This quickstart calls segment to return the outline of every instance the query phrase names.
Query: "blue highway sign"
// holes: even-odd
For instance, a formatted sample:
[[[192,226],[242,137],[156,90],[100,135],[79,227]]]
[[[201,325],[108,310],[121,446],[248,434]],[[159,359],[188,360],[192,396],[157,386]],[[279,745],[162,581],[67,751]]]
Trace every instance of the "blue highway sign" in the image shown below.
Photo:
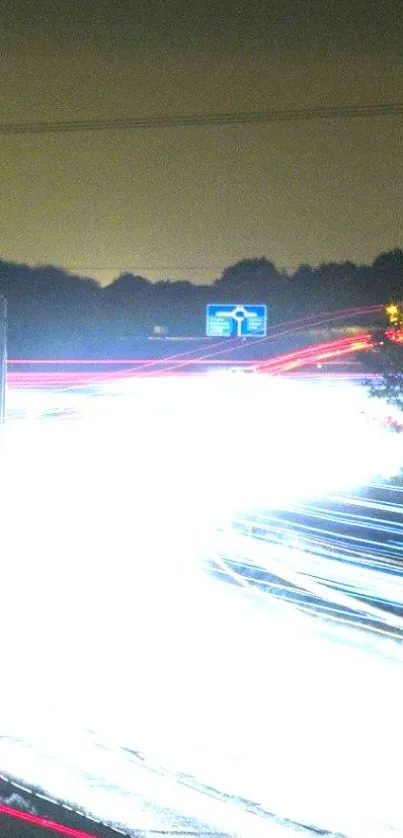
[[[266,305],[256,305],[208,304],[206,310],[206,335],[210,337],[264,337],[266,334],[267,322],[267,309]]]

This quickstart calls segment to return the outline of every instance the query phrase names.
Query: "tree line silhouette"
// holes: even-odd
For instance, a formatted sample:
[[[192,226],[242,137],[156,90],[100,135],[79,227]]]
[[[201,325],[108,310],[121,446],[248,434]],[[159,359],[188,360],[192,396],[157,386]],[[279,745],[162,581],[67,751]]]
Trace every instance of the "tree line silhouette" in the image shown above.
[[[352,262],[325,263],[318,266],[302,265],[292,274],[280,270],[267,258],[244,259],[226,268],[213,284],[205,285],[184,281],[165,280],[153,282],[144,277],[128,273],[122,274],[106,287],[101,287],[96,280],[72,274],[53,266],[30,267],[26,265],[0,260],[0,294],[7,299],[9,356],[14,357],[54,357],[92,355],[97,356],[127,353],[136,339],[151,336],[159,326],[170,336],[201,337],[205,335],[205,308],[208,303],[265,303],[268,308],[269,323],[274,325],[286,320],[324,313],[331,310],[385,303],[403,297],[403,250],[397,249],[381,254],[369,265],[358,265]]]

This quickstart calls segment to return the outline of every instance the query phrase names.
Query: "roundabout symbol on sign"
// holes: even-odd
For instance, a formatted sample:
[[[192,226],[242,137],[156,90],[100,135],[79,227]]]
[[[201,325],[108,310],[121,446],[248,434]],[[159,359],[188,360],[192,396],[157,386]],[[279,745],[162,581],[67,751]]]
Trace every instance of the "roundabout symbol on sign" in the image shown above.
[[[238,305],[231,311],[218,311],[217,314],[218,317],[229,317],[233,319],[237,322],[237,336],[242,336],[242,325],[244,321],[250,318],[254,318],[258,315],[255,311],[247,310],[244,306]]]

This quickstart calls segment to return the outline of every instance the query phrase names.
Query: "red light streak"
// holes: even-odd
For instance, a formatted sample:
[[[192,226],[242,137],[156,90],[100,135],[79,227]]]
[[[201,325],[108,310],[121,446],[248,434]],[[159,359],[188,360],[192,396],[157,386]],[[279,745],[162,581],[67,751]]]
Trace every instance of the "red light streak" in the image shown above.
[[[0,804],[0,813],[19,820],[48,829],[71,838],[95,838],[94,833],[88,833],[77,829],[71,828],[45,818],[27,813],[2,804]]]
[[[267,360],[259,365],[259,371],[264,372],[279,373],[302,366],[308,366],[321,360],[353,353],[365,349],[370,349],[373,345],[372,338],[369,333],[358,335],[349,338],[342,338],[308,347],[279,355]]]
[[[144,368],[131,368],[112,372],[88,371],[84,372],[58,371],[31,371],[23,372],[13,371],[9,372],[7,378],[9,384],[21,387],[38,386],[70,386],[79,385],[83,386],[98,382],[106,382],[117,378],[146,377],[173,375],[179,371],[186,372],[188,367],[192,365],[219,364],[230,365],[234,362],[228,359],[221,360],[204,356],[179,361],[168,366],[164,365],[165,359],[157,361],[161,368],[143,372]],[[253,366],[261,372],[277,374],[317,363],[321,361],[350,354],[365,349],[370,349],[373,345],[372,338],[370,332],[348,338],[341,338],[274,356],[258,364],[254,362],[241,362],[242,367]],[[69,363],[60,361],[56,363]],[[117,365],[121,362],[115,361]],[[89,362],[95,364],[99,362]]]
[[[191,368],[195,366],[214,365],[233,365],[234,361],[230,358],[217,357],[242,349],[245,345],[241,340],[233,340],[230,345],[224,341],[208,345],[209,352],[201,356],[194,353],[200,352],[200,346],[194,349],[156,359],[71,359],[51,359],[47,360],[31,359],[10,360],[7,378],[9,386],[26,387],[56,387],[87,386],[94,383],[133,377],[156,377],[190,372],[196,374]],[[343,355],[350,354],[363,349],[370,349],[373,345],[371,333],[363,334],[340,338],[275,356],[261,362],[240,360],[236,361],[237,366],[253,366],[263,372],[276,374],[289,371]],[[367,309],[353,309],[342,312],[334,312],[314,318],[305,318],[285,324],[286,329],[279,329],[267,337],[249,341],[248,346],[270,340],[300,328],[288,329],[291,323],[304,324],[308,321],[317,325],[338,317],[355,314],[362,314],[379,310],[380,306],[374,306]],[[23,371],[17,368],[25,365],[41,367],[41,369]],[[65,369],[69,365],[82,368],[74,371]],[[65,367],[57,370],[45,369],[50,366]],[[403,338],[395,337],[395,331],[392,339],[400,342]]]
[[[396,343],[403,343],[403,329],[399,328],[401,329],[390,329],[385,332],[385,335],[389,341]]]

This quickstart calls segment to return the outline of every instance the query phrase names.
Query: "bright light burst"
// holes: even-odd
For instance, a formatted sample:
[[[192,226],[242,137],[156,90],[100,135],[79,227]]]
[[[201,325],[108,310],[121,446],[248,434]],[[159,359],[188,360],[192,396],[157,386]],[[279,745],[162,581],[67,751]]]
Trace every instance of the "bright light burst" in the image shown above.
[[[77,423],[33,419],[9,424],[3,467],[8,477],[2,502],[7,562],[3,569],[3,635],[12,638],[2,657],[8,685],[2,693],[2,717],[10,732],[53,751],[52,766],[20,748],[17,759],[0,745],[0,769],[19,772],[27,781],[43,783],[49,793],[69,798],[108,818],[112,810],[74,773],[71,764],[86,764],[122,789],[120,819],[129,819],[130,770],[126,764],[92,764],[87,751],[69,745],[70,730],[92,729],[102,742],[141,750],[150,760],[229,794],[257,802],[268,812],[360,838],[385,838],[389,825],[403,831],[399,772],[393,770],[392,755],[403,747],[400,716],[403,697],[398,615],[380,622],[378,596],[401,603],[401,580],[395,562],[401,532],[395,525],[388,553],[362,539],[343,541],[329,534],[329,512],[323,498],[357,491],[371,480],[398,473],[403,461],[403,438],[381,425],[387,409],[375,407],[361,387],[332,379],[311,381],[251,376],[204,377],[156,378],[100,388],[98,398],[72,398],[82,417]],[[302,602],[273,593],[273,577],[308,594]],[[206,805],[202,816],[219,828],[235,831],[236,816],[212,814]],[[208,557],[240,585],[224,585],[205,571]],[[241,835],[268,835],[266,823],[249,814]],[[316,502],[322,502],[320,526],[312,536],[306,519]],[[252,569],[272,574],[270,585],[254,586]],[[279,510],[297,513],[296,523],[283,525],[275,516]],[[365,616],[365,633],[352,618],[354,611]],[[57,409],[59,396],[48,392],[49,403]],[[232,800],[240,819],[244,803]],[[368,597],[361,611],[356,595]],[[246,531],[231,525],[242,519]]]
[[[27,416],[35,419],[46,411],[61,415],[70,408],[82,414],[83,422],[61,429],[34,421],[32,428],[34,439],[24,431],[18,433],[18,446],[24,445],[24,463],[29,463],[26,446],[34,447],[42,462],[41,473],[46,474],[45,461],[51,438],[63,449],[63,455],[80,457],[92,450],[97,463],[99,451],[113,472],[112,479],[124,482],[135,476],[130,491],[135,495],[140,483],[151,486],[156,496],[163,486],[164,506],[172,515],[185,507],[195,525],[194,516],[199,516],[201,526],[211,523],[211,514],[218,517],[257,507],[278,507],[293,500],[319,496],[325,492],[363,485],[376,476],[390,476],[398,472],[403,458],[402,438],[382,427],[381,418],[389,412],[375,404],[360,386],[336,381],[301,381],[282,378],[227,376],[218,377],[153,379],[115,382],[106,386],[96,399],[77,395],[69,397],[69,393],[26,393]],[[20,404],[25,394],[11,390],[11,409]],[[103,484],[109,485],[109,472],[105,470]],[[160,509],[149,510],[153,520]],[[380,421],[369,421],[377,413]],[[44,449],[39,438],[47,440]]]

